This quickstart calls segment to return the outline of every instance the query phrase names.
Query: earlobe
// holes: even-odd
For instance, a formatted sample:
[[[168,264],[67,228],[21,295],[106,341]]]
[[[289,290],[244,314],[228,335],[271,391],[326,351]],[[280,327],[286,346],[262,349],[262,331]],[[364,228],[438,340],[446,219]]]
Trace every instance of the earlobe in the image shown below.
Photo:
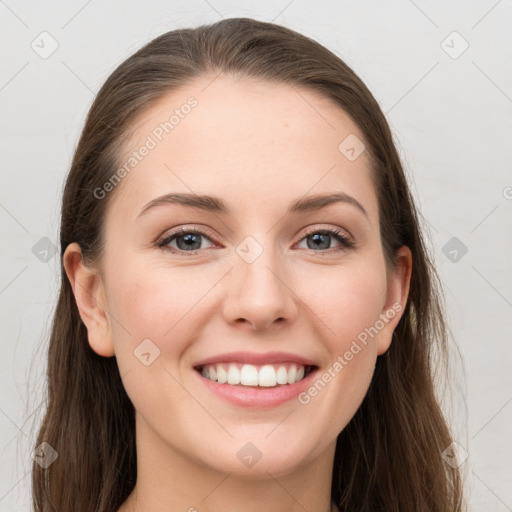
[[[391,344],[393,333],[402,316],[406,306],[409,293],[412,270],[412,255],[410,250],[406,245],[397,250],[395,266],[388,282],[386,302],[381,312],[381,316],[384,326],[378,336],[377,349],[378,356],[386,352]]]
[[[67,247],[63,256],[63,264],[74,295],[80,316],[87,329],[89,343],[92,349],[98,354],[105,357],[110,357],[115,354],[110,326],[106,306],[106,300],[103,283],[101,277],[97,271],[85,265],[82,259],[80,246],[76,243],[72,243]]]

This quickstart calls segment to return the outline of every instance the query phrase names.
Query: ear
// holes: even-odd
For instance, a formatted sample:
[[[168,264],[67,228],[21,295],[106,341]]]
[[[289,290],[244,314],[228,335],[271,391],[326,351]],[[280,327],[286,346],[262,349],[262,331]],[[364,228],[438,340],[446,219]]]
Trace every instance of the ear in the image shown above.
[[[407,246],[403,246],[396,252],[396,262],[391,274],[388,278],[387,293],[386,301],[381,313],[380,318],[384,324],[384,326],[379,333],[377,341],[377,351],[378,355],[384,354],[388,349],[391,343],[393,332],[402,316],[405,309],[409,292],[412,267],[412,255],[410,250]]]
[[[76,243],[72,243],[66,248],[63,258],[63,263],[66,273],[71,285],[80,316],[87,329],[89,343],[92,349],[98,354],[105,357],[109,357],[115,355],[106,303],[106,297],[102,280],[100,274],[92,268],[86,266],[82,260],[80,246]]]

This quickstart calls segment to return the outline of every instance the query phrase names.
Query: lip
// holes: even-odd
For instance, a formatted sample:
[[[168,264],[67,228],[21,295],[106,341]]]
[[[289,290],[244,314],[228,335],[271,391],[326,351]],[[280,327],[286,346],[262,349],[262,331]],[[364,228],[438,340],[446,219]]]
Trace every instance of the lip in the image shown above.
[[[204,377],[197,370],[193,370],[193,374],[195,374],[199,380],[208,390],[221,399],[237,406],[255,409],[267,409],[276,407],[295,398],[309,387],[310,387],[318,372],[319,368],[316,366],[308,375],[298,382],[291,384],[282,385],[271,388],[253,387],[238,385],[222,384]],[[206,364],[214,364],[212,363],[203,363]]]
[[[291,353],[281,352],[268,352],[264,353],[246,352],[239,352],[226,353],[211,357],[196,362],[192,365],[196,369],[204,365],[224,363],[246,363],[256,365],[287,363],[285,362],[293,363],[305,366],[318,366],[318,363],[306,358]]]

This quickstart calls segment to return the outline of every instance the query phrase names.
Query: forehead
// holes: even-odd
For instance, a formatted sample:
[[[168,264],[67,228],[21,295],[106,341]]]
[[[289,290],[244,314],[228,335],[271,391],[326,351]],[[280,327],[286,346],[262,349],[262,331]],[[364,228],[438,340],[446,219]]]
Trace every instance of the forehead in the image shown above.
[[[162,194],[170,192],[184,192],[220,196],[236,209],[261,209],[262,204],[269,206],[287,205],[293,200],[308,193],[344,191],[366,203],[367,210],[376,214],[376,200],[369,170],[369,158],[366,151],[353,161],[338,148],[344,140],[364,141],[361,132],[350,116],[329,99],[314,91],[250,78],[216,77],[202,78],[166,95],[137,119],[119,162],[129,171],[119,186],[116,211],[132,219],[147,202]],[[151,149],[142,151],[144,146]]]

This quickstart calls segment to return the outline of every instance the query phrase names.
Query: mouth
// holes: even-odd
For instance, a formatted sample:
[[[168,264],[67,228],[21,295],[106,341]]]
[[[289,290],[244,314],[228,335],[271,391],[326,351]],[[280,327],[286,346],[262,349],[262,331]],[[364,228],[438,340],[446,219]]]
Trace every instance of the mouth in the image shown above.
[[[203,364],[194,366],[194,370],[200,374],[203,378],[220,384],[224,384],[241,388],[274,388],[293,385],[305,379],[311,374],[319,368],[315,365],[305,365],[296,363],[288,362],[273,364],[256,364],[233,362],[226,362],[224,363]]]
[[[194,367],[194,373],[206,391],[221,400],[237,407],[249,408],[253,410],[266,411],[284,404],[295,399],[309,387],[313,384],[315,377],[319,370],[318,366],[293,363],[265,364],[261,365],[246,363],[231,363],[200,364]]]
[[[246,351],[220,354],[196,362],[193,366],[193,374],[197,377],[199,385],[214,397],[237,407],[245,407],[262,411],[278,406],[295,399],[311,385],[320,369],[316,361],[288,352],[273,352],[259,353]]]

